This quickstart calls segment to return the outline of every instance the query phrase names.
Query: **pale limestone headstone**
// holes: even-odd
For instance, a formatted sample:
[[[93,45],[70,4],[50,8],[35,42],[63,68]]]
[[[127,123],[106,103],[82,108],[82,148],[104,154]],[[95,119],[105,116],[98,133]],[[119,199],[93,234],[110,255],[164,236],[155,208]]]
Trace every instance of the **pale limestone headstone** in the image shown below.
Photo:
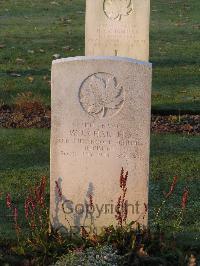
[[[147,224],[147,216],[143,219],[145,211],[144,203],[148,204],[149,143],[150,133],[151,82],[151,64],[127,58],[115,57],[77,57],[73,58],[63,59],[53,61],[52,70],[52,118],[51,141],[51,220],[55,227],[62,225],[75,230],[83,226],[89,227],[92,221],[93,227],[98,229],[112,224],[116,225],[115,214],[117,201],[121,193],[119,178],[122,167],[129,172],[127,184],[128,216],[128,222],[139,219],[140,223]],[[89,211],[90,194],[93,199],[93,212]],[[59,187],[56,188],[55,181]]]
[[[149,32],[150,10],[150,0],[86,0],[86,25],[85,48],[85,56],[120,56],[129,57],[140,60],[147,61],[149,60]]]

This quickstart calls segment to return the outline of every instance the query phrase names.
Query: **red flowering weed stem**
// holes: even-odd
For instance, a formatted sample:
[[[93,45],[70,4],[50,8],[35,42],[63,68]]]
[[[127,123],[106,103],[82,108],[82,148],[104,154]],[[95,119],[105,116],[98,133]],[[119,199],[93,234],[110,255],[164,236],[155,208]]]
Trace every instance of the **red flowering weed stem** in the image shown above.
[[[6,205],[8,209],[9,207],[9,210],[12,206],[12,202],[10,193],[7,193],[6,196]]]
[[[122,227],[124,221],[124,223],[126,223],[128,214],[128,201],[126,199],[127,188],[128,170],[124,175],[124,171],[123,167],[122,167],[120,175],[120,186],[122,193],[119,197],[117,203],[116,209],[116,213],[115,217],[118,223],[118,225]]]
[[[189,191],[187,187],[184,189],[184,191],[182,197],[181,205],[182,209],[185,209],[188,201]]]
[[[175,187],[177,183],[178,177],[176,176],[175,175],[171,184],[169,192],[167,193],[164,192],[165,197],[166,199],[170,197],[174,191]]]

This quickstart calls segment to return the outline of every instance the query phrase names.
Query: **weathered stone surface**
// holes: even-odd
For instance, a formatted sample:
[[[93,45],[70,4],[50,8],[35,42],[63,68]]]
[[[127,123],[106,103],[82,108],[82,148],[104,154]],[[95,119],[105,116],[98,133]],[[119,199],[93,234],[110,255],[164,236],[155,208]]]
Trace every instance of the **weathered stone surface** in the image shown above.
[[[150,0],[86,0],[86,23],[85,52],[86,56],[123,56],[145,61],[149,61],[149,31],[150,9]]]
[[[115,207],[121,192],[119,181],[120,172],[122,167],[129,172],[127,184],[128,216],[128,221],[139,219],[140,222],[146,224],[147,216],[143,220],[144,212],[144,203],[148,203],[149,142],[150,134],[151,79],[151,64],[126,58],[114,57],[78,57],[66,59],[54,60],[52,68],[52,120],[51,143],[51,218],[55,228],[60,225],[71,226],[77,229],[81,226],[90,226],[91,220],[96,228],[116,224],[115,215]],[[90,201],[90,195],[92,195],[94,207],[94,211],[92,215],[86,209]],[[57,180],[62,192],[62,203],[59,199],[59,194],[54,184]]]

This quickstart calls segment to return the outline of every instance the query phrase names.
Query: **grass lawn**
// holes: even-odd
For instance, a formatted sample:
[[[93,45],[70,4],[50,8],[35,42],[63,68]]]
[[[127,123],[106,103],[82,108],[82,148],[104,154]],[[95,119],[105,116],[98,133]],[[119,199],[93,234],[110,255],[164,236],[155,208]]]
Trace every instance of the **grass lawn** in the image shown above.
[[[5,196],[7,192],[11,193],[13,201],[19,208],[21,214],[24,210],[23,206],[25,195],[34,184],[39,181],[43,175],[49,176],[49,130],[8,130],[0,129],[0,192],[2,193],[0,203],[0,236],[4,236],[7,238],[11,238],[15,237],[12,223],[13,219],[10,215],[10,211],[5,209]],[[24,220],[21,220],[23,225]]]
[[[191,137],[179,135],[152,135],[151,142],[151,167],[150,190],[150,224],[153,225],[153,217],[155,217],[155,211],[162,201],[162,195],[163,191],[168,191],[174,174],[180,178],[174,194],[170,199],[160,217],[161,224],[166,228],[174,224],[180,211],[180,207],[183,190],[185,186],[189,186],[189,201],[183,224],[179,229],[180,232],[187,232],[192,237],[191,232],[198,233],[200,238],[200,225],[199,221],[200,211],[200,204],[199,200],[200,190],[200,137]],[[27,190],[44,175],[49,176],[49,130],[25,129],[12,130],[8,129],[0,129],[0,181],[0,192],[2,192],[0,203],[0,236],[4,235],[5,237],[10,238],[14,236],[11,224],[12,219],[8,217],[5,218],[6,211],[3,207],[6,192],[11,192],[14,202],[20,206],[20,210],[23,211],[23,199]]]
[[[0,7],[0,104],[5,103],[11,104],[16,102],[24,93],[31,92],[33,98],[39,99],[45,104],[50,105],[50,71],[51,63],[54,54],[58,54],[62,57],[75,56],[84,54],[84,21],[85,1],[81,0],[75,0],[71,1],[67,0],[46,1],[32,0],[0,0]],[[153,80],[153,98],[152,106],[154,111],[187,111],[200,112],[200,91],[199,87],[200,79],[199,71],[200,43],[199,23],[200,15],[199,11],[200,5],[199,0],[179,0],[175,1],[169,0],[152,0],[151,4],[150,61],[153,62],[154,69]]]

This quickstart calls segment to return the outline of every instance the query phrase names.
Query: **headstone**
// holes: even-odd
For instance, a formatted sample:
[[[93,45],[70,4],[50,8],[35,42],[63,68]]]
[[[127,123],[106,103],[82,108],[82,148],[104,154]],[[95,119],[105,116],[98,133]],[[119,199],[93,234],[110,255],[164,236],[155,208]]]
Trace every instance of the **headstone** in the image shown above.
[[[149,31],[150,9],[150,0],[86,0],[86,25],[85,48],[85,56],[120,56],[129,57],[144,61],[149,61]]]
[[[151,64],[127,58],[115,57],[74,57],[76,58],[61,59],[53,61],[52,70],[52,118],[51,141],[51,219],[54,226],[58,227],[62,225],[77,231],[82,225],[89,228],[92,219],[93,227],[98,230],[102,227],[117,223],[115,217],[117,203],[121,194],[119,178],[122,166],[128,173],[127,188],[128,212],[127,221],[137,220],[141,223],[147,224],[147,217],[143,218],[145,211],[144,204],[148,204],[149,145],[150,131],[151,82]],[[91,206],[91,196],[93,203],[93,212],[89,211]]]

